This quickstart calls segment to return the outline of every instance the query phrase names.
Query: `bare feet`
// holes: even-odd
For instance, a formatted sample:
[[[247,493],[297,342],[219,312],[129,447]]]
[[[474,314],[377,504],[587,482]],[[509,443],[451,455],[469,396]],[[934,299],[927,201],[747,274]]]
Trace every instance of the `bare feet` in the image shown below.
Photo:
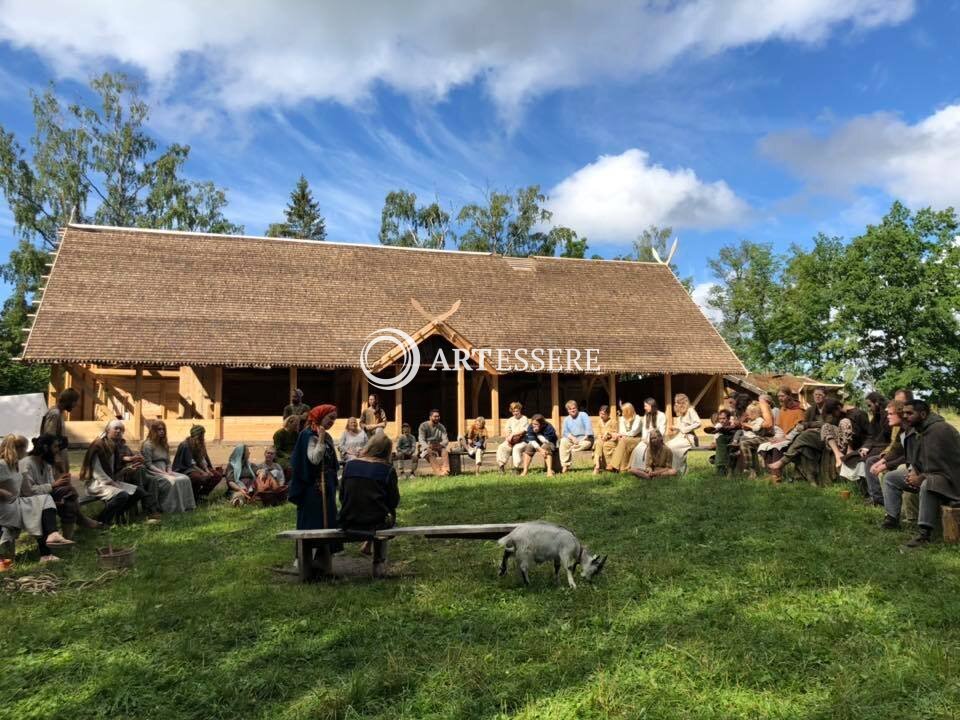
[[[46,540],[47,544],[52,545],[64,546],[69,545],[75,545],[74,541],[68,539],[59,532],[55,531],[47,536]]]
[[[523,469],[520,473],[520,476],[526,476],[527,474],[527,469]]]
[[[595,466],[592,472],[593,475],[599,475],[601,472],[599,466]]]
[[[551,470],[546,471],[546,475],[547,477],[551,477],[555,476],[555,472]],[[562,471],[565,472],[567,471]]]

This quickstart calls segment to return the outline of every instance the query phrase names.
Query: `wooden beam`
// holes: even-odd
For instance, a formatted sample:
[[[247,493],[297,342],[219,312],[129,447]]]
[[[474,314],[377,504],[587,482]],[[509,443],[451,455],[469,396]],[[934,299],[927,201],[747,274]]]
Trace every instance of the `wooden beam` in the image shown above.
[[[192,391],[191,377],[193,371],[190,366],[180,366],[178,376],[178,384],[179,408],[178,417],[185,419],[193,418],[194,409],[191,395]]]
[[[137,440],[142,440],[144,436],[143,429],[143,373],[142,368],[136,368],[134,391],[134,414],[133,423]]]
[[[491,434],[497,436],[501,435],[500,420],[500,407],[499,384],[499,375],[490,375],[488,381],[490,385],[491,405]]]
[[[298,367],[289,367],[289,396],[292,397],[294,392],[298,387]]]
[[[351,376],[351,385],[350,398],[347,407],[348,416],[352,415],[359,392],[361,371],[358,369],[352,369]]]
[[[368,378],[361,371],[360,388],[361,392],[360,399],[360,409],[359,414],[362,414],[367,407],[368,402],[368,398],[370,394],[370,387]]]
[[[551,410],[551,420],[559,438],[561,433],[560,426],[560,407],[559,384],[559,373],[550,373]]]
[[[695,410],[697,406],[717,380],[718,380],[719,376],[712,376],[705,385],[696,397],[691,403],[691,408],[692,406]]]
[[[666,415],[668,429],[672,428],[673,421],[672,384],[672,374],[667,372],[664,376],[665,411]]]
[[[612,417],[616,417],[618,408],[617,403],[617,386],[616,373],[609,373],[607,380],[610,410]]]
[[[223,392],[223,369],[220,365],[213,369],[213,402],[214,438],[216,440],[222,440],[223,436],[222,404]]]
[[[723,407],[725,398],[725,392],[723,379],[722,375],[719,374],[715,376],[716,380],[716,384],[715,388],[716,392],[715,399],[716,397],[716,409]]]
[[[466,434],[467,430],[466,423],[466,384],[465,371],[462,364],[458,364],[457,369],[457,431],[458,437]]]
[[[400,433],[403,421],[403,413],[402,398],[403,388],[399,387],[394,390],[395,398],[395,409],[394,420],[396,427],[396,433],[398,437]]]

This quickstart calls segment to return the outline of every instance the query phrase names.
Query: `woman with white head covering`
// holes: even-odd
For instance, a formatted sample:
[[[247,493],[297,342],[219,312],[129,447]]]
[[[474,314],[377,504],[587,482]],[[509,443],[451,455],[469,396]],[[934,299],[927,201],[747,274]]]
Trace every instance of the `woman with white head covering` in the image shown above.
[[[80,478],[86,485],[88,494],[93,495],[104,502],[104,509],[98,519],[105,524],[110,524],[116,516],[134,505],[145,493],[137,486],[117,480],[122,462],[117,448],[122,436],[124,425],[121,420],[112,420],[107,425],[104,433],[91,443],[85,455],[81,469]]]

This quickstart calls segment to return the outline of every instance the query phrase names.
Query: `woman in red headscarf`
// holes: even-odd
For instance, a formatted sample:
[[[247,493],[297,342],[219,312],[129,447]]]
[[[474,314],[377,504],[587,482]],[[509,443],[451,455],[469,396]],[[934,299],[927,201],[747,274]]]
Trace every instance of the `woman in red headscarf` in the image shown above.
[[[289,484],[288,499],[297,506],[297,529],[327,529],[337,527],[337,507],[336,503],[338,464],[335,445],[329,431],[337,417],[336,406],[325,404],[315,407],[309,412],[306,427],[301,431],[291,457],[293,473]],[[331,552],[337,552],[342,549],[342,545],[331,544]]]

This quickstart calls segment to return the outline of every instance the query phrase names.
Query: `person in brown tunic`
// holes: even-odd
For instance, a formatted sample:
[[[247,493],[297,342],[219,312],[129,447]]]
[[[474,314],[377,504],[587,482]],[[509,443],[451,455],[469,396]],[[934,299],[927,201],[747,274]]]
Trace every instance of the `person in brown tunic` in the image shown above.
[[[361,414],[359,421],[360,429],[363,430],[368,438],[372,436],[377,430],[385,430],[387,423],[386,412],[380,406],[379,397],[375,394],[370,394],[368,398],[368,404]]]
[[[648,436],[647,447],[642,468],[631,468],[630,472],[639,478],[650,479],[657,477],[672,476],[678,474],[673,465],[673,453],[665,444],[662,435],[659,430],[652,430]]]

